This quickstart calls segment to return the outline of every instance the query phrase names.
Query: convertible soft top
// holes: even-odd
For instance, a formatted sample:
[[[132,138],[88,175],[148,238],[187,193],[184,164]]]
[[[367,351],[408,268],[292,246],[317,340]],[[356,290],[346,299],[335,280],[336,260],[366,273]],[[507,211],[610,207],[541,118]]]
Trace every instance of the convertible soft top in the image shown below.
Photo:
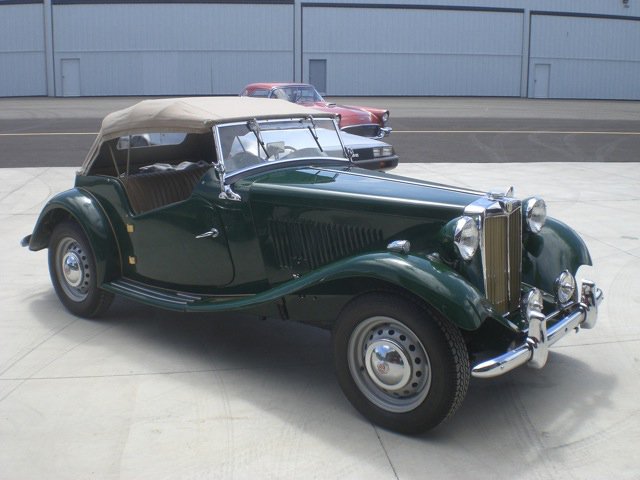
[[[216,124],[253,119],[270,119],[300,117],[312,115],[316,118],[331,118],[335,115],[277,99],[272,99],[229,96],[225,97],[187,97],[144,100],[130,107],[110,113],[104,118],[100,131],[83,164],[83,169],[88,165],[99,147],[104,141],[126,135],[134,134],[172,132],[206,133]]]
[[[244,97],[186,97],[184,98],[174,98],[145,100],[125,109],[111,113],[104,118],[99,136],[105,140],[128,134],[170,131],[187,131],[193,133],[205,133],[215,124],[251,119],[300,117],[311,114],[315,117],[331,117],[332,115],[282,100]]]

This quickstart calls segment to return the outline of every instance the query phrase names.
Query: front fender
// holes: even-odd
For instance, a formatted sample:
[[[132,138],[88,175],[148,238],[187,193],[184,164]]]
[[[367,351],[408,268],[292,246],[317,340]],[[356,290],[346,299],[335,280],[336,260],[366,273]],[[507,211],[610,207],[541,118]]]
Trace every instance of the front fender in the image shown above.
[[[547,218],[545,225],[538,234],[529,234],[524,243],[523,270],[523,281],[540,289],[547,292],[553,292],[555,279],[564,270],[570,271],[574,276],[581,265],[592,265],[592,260],[586,245],[580,236],[571,228],[558,220],[551,218]]]
[[[43,209],[36,223],[28,245],[30,250],[37,251],[48,247],[51,235],[56,225],[65,220],[72,219],[78,223],[83,230],[94,252],[98,285],[116,276],[120,270],[119,266],[117,245],[112,227],[107,216],[96,198],[84,190],[75,188],[57,194],[49,200]]]
[[[399,287],[422,299],[461,329],[472,330],[479,328],[486,318],[496,316],[490,303],[478,290],[461,276],[443,263],[414,255],[405,255],[389,252],[378,252],[347,258],[320,268],[262,293],[246,298],[212,303],[206,301],[191,305],[188,309],[194,311],[212,311],[250,308],[274,301],[286,296],[335,281],[353,278],[369,278],[379,280]]]

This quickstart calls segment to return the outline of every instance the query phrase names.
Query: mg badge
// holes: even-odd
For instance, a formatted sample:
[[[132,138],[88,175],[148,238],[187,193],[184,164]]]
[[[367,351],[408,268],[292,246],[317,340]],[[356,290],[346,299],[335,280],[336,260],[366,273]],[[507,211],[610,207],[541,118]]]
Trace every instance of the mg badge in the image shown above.
[[[389,371],[389,365],[385,362],[382,362],[378,363],[376,368],[381,375],[386,375]]]
[[[513,203],[509,202],[500,202],[502,207],[505,212],[509,214],[512,212],[513,208]]]

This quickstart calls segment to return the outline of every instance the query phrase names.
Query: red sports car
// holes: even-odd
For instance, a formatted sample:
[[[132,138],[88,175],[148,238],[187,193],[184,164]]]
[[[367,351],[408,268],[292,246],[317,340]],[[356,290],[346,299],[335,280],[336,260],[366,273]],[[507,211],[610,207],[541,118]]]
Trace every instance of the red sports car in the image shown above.
[[[315,108],[319,110],[337,114],[339,118],[339,126],[341,130],[349,133],[372,138],[379,139],[389,134],[391,130],[387,125],[389,118],[389,111],[375,108],[339,105],[327,102],[323,98],[312,85],[297,83],[255,83],[246,86],[240,95],[244,96],[270,98],[277,98]]]

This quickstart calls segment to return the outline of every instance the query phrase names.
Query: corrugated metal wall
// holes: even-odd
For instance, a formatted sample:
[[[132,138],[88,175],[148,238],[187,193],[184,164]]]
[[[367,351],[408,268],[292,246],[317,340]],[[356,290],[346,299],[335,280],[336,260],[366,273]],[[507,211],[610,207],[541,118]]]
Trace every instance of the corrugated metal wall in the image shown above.
[[[640,1],[562,0],[440,0],[435,7],[422,0],[395,2],[380,0],[269,0],[191,0],[184,3],[114,0],[0,0],[0,96],[55,95],[146,95],[237,94],[246,83],[261,81],[308,81],[310,76],[330,95],[430,95],[519,96],[559,98],[640,99]]]
[[[557,16],[535,14],[531,15],[531,34],[528,96],[536,98],[577,98],[640,99],[640,21],[612,18]]]
[[[429,8],[412,9],[384,8],[338,8],[331,6],[303,6],[302,25],[303,79],[308,82],[309,60],[327,59],[327,92],[336,95],[350,95],[356,92],[361,95],[460,95],[483,96],[519,96],[521,79],[523,12],[445,10]]]
[[[33,96],[46,95],[46,68],[43,27],[44,23],[42,4],[18,4],[16,5],[0,5],[0,96]]]
[[[139,95],[236,94],[247,83],[266,79],[289,81],[293,74],[293,5],[171,4],[101,4],[97,5],[54,5],[54,34],[56,77],[56,96],[76,94],[76,85],[80,86],[79,95]]]

